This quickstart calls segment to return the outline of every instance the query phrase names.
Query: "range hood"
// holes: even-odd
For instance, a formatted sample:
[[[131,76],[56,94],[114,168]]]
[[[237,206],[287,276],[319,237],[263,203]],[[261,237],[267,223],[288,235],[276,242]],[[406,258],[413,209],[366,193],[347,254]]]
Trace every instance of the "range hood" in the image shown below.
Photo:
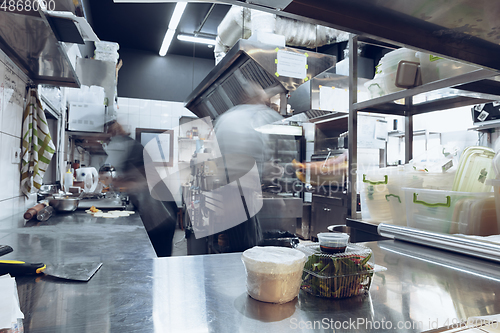
[[[276,94],[292,92],[303,83],[308,81],[317,75],[334,66],[337,57],[294,48],[278,47],[257,42],[241,39],[236,44],[188,97],[185,106],[200,118],[209,116],[213,119],[234,106],[244,103],[252,93],[251,89],[256,86],[261,87],[266,90],[271,88]],[[303,75],[299,74],[302,69]]]
[[[69,29],[57,29],[58,23],[46,16],[42,9],[37,10],[8,12],[0,9],[0,47],[9,58],[36,84],[49,84],[57,86],[79,87],[80,83],[68,57],[65,49],[61,41],[65,41],[60,32],[65,32]],[[57,0],[52,2],[51,10],[70,12],[78,16],[83,16],[83,9],[79,0]]]

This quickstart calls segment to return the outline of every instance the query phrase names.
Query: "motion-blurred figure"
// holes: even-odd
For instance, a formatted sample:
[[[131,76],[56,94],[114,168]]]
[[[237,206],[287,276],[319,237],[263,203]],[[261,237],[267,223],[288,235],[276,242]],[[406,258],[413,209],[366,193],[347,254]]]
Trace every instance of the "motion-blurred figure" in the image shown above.
[[[271,183],[273,178],[280,177],[284,171],[274,163],[273,158],[276,149],[263,127],[270,124],[281,121],[284,117],[266,105],[272,93],[265,91],[259,87],[252,87],[250,97],[246,103],[232,108],[215,119],[214,131],[222,156],[230,156],[245,155],[253,158],[257,166],[261,183]],[[257,216],[253,216],[244,222],[223,232],[228,243],[231,252],[242,251],[262,243],[263,239],[262,229]],[[241,168],[246,167],[245,163],[231,163],[232,168],[229,172],[243,174],[244,170],[236,170],[241,164]],[[262,184],[258,184],[259,189]]]
[[[132,203],[138,211],[149,237],[158,257],[171,256],[172,250],[172,244],[177,218],[177,207],[176,203],[171,201],[167,202],[154,199],[150,194],[146,177],[144,162],[144,148],[139,142],[131,138],[119,123],[115,121],[108,122],[108,133],[111,137],[110,141],[105,150],[108,155],[107,164],[113,166],[116,170],[116,175],[111,181],[112,188],[126,191],[130,198]],[[169,191],[166,187],[161,191]]]

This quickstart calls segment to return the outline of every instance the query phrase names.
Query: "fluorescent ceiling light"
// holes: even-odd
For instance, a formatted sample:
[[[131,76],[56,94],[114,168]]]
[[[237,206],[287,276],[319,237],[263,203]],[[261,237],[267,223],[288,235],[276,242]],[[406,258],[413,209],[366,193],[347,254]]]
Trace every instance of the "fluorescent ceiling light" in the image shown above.
[[[168,28],[176,30],[179,23],[185,9],[187,5],[187,2],[178,2],[176,5],[169,24]]]
[[[159,54],[161,56],[165,56],[167,52],[172,40],[175,33],[175,30],[171,29],[168,29],[166,33],[162,44],[160,49]]]
[[[187,2],[178,2],[176,5],[168,26],[168,29],[166,33],[159,52],[159,56],[165,56],[168,51],[170,45],[174,35],[183,13],[187,5]]]
[[[212,39],[200,37],[189,35],[178,35],[177,38],[178,39],[182,41],[183,41],[206,44],[210,45],[214,45],[216,44],[216,40],[214,39]]]

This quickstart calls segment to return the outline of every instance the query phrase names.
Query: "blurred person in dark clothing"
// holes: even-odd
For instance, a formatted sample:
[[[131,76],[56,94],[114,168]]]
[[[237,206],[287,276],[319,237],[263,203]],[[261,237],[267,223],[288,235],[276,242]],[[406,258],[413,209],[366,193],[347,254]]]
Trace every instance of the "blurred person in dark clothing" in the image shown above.
[[[172,252],[172,245],[177,219],[177,206],[175,201],[163,201],[157,200],[152,197],[148,187],[144,163],[144,158],[149,156],[144,153],[144,148],[140,142],[132,139],[119,123],[115,121],[110,121],[107,125],[109,135],[111,136],[110,141],[105,150],[108,155],[106,163],[115,167],[117,176],[112,179],[112,188],[120,188],[127,192],[130,198],[132,203],[138,211],[156,253],[158,257],[171,256]],[[168,189],[162,181],[155,189],[163,193],[168,192]]]
[[[250,95],[247,101],[243,104],[232,108],[216,118],[214,124],[214,132],[222,155],[241,154],[251,157],[255,160],[259,174],[261,183],[272,183],[273,179],[282,175],[283,171],[273,160],[275,149],[275,140],[271,140],[269,134],[262,130],[263,126],[282,121],[284,118],[277,112],[269,107],[269,98],[274,94],[270,91],[266,91],[259,86],[253,86],[249,91]],[[239,252],[263,243],[263,233],[257,214],[242,223],[223,232],[228,240],[230,252]],[[295,149],[295,142],[287,141],[294,146],[290,149]]]

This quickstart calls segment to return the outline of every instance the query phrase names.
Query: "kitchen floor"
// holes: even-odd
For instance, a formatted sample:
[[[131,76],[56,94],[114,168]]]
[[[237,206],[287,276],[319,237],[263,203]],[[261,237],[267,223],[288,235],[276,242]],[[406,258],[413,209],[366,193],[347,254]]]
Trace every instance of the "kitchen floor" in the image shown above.
[[[176,228],[173,240],[173,243],[172,256],[186,256],[187,254],[187,242],[184,236],[184,231],[179,228]]]

